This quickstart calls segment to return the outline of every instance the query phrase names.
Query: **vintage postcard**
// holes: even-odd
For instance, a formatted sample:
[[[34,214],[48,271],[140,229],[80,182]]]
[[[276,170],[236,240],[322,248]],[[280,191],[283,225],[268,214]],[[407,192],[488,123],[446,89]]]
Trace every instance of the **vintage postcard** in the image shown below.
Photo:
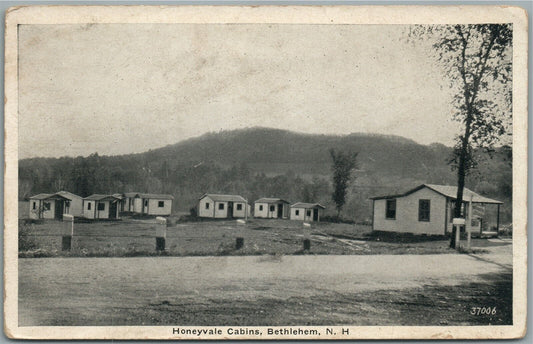
[[[5,58],[5,301],[5,332],[8,337],[30,339],[450,339],[520,338],[526,334],[527,180],[527,15],[522,8],[495,6],[252,6],[23,6],[10,9],[6,15]]]

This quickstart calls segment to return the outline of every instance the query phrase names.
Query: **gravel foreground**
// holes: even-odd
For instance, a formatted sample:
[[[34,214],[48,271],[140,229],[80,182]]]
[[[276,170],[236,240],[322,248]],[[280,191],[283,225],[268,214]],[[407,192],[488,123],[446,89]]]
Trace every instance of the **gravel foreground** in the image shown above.
[[[65,326],[162,325],[185,326],[321,325],[497,325],[512,324],[512,247],[508,245],[483,255],[430,255],[312,256],[181,257],[103,258],[69,258],[19,259],[19,326]],[[496,307],[496,314],[472,314],[472,307]]]

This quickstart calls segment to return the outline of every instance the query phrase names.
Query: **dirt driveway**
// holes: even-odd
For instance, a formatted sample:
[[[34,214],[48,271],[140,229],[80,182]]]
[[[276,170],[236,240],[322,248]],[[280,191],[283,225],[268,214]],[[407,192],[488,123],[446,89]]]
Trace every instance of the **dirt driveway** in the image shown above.
[[[449,309],[464,313],[462,317],[454,313],[446,317],[453,324],[479,323],[479,318],[468,318],[468,307],[494,305],[478,303],[493,301],[482,299],[468,301],[469,294],[487,287],[489,295],[502,295],[508,287],[511,271],[512,245],[502,245],[491,249],[491,253],[472,256],[462,254],[430,255],[306,256],[153,257],[133,258],[63,258],[19,259],[19,325],[258,325],[353,324],[357,325],[406,324],[415,321],[442,324],[442,316],[430,317],[408,306],[424,295],[430,295],[422,306],[436,315],[437,307],[443,307],[443,314],[449,314]],[[458,290],[469,290],[466,295],[459,296]],[[497,318],[484,320],[498,323]]]

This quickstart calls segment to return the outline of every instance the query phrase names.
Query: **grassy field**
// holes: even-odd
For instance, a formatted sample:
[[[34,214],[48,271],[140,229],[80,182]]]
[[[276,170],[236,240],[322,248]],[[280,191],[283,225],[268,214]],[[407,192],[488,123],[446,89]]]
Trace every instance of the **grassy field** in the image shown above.
[[[156,252],[155,247],[156,223],[151,219],[145,220],[125,219],[121,221],[109,222],[75,223],[72,251],[61,252],[61,235],[67,232],[66,223],[59,221],[45,221],[39,224],[21,225],[21,231],[32,245],[19,248],[19,257],[74,256],[146,256],[157,255],[190,256],[245,255],[264,255],[325,254],[348,255],[385,254],[439,254],[456,252],[448,248],[448,239],[441,237],[411,236],[372,232],[370,226],[336,223],[314,223],[306,230],[300,221],[281,220],[251,219],[245,225],[233,220],[221,221],[179,222],[167,228],[166,247],[165,252]],[[306,237],[311,240],[311,249],[303,252],[303,241]],[[236,249],[236,237],[244,238],[243,248]]]

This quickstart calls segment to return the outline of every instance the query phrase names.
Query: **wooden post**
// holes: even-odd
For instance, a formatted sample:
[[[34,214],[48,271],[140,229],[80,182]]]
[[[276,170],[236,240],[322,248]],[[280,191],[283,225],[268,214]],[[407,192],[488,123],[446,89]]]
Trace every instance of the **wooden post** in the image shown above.
[[[498,204],[497,207],[497,233],[499,233],[500,217],[500,204]]]
[[[244,238],[240,237],[237,237],[236,240],[236,248],[237,250],[242,248],[244,244]]]
[[[473,209],[473,195],[471,195],[470,198],[469,203],[468,214],[468,218],[466,223],[467,239],[467,250],[470,250],[471,244],[471,231],[472,227]]]
[[[156,250],[159,251],[163,251],[165,250],[165,246],[167,230],[167,219],[163,217],[156,217]]]
[[[309,223],[304,222],[303,225],[303,238],[304,236],[303,245],[303,250],[306,251],[310,250],[311,244],[310,237],[310,233],[309,233],[311,226]]]
[[[70,251],[72,248],[72,240],[74,232],[74,216],[67,214],[63,214],[63,221],[64,227],[62,239],[62,250],[65,251]]]
[[[452,222],[453,223],[453,227],[455,230],[455,249],[459,250],[460,236],[460,227],[465,225],[465,219],[463,218],[454,218]]]

